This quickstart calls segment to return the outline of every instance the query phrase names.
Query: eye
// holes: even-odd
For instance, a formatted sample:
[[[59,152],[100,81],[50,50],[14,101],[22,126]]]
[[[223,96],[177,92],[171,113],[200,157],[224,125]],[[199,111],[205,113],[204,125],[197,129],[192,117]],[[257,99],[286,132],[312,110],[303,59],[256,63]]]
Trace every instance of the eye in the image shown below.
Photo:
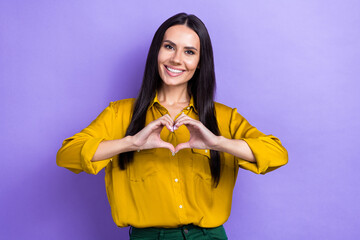
[[[171,45],[167,44],[165,44],[164,47],[168,49],[173,49],[173,47]]]
[[[194,55],[196,53],[192,52],[194,51],[188,50],[184,53],[186,53],[190,55]]]

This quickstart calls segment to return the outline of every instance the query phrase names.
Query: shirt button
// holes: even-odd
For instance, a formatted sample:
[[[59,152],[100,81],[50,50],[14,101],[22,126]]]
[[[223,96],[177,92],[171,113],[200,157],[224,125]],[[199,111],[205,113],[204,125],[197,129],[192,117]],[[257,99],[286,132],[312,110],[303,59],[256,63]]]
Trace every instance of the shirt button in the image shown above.
[[[172,156],[175,156],[175,152],[172,152]]]
[[[183,206],[181,205],[179,205],[180,210]]]
[[[185,235],[186,234],[190,231],[186,228],[184,230]]]
[[[178,182],[178,180],[179,179],[175,178],[175,182]]]
[[[209,152],[207,151],[209,150],[205,150],[205,153]]]
[[[140,152],[139,148],[137,151],[138,152]]]
[[[191,109],[189,108],[191,107],[187,107],[187,110]]]

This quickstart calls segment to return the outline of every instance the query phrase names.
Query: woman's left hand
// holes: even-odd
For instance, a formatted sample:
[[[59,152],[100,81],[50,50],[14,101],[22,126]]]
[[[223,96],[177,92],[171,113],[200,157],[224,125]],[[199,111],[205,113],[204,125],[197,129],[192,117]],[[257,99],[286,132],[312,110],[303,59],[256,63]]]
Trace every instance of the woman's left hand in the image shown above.
[[[187,115],[183,113],[175,120],[174,131],[182,125],[185,125],[188,129],[190,133],[190,140],[187,142],[178,144],[175,149],[175,153],[182,149],[188,148],[205,149],[214,149],[217,145],[219,140],[219,136],[217,136],[204,126],[200,121],[193,119]]]

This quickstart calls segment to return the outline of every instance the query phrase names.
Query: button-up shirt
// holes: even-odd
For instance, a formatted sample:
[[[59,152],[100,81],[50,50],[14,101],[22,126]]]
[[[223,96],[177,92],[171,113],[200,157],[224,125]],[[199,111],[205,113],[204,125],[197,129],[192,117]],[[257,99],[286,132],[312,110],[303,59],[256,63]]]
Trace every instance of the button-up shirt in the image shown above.
[[[124,170],[120,169],[117,156],[99,161],[91,161],[100,143],[105,140],[111,140],[123,138],[130,123],[132,110],[136,99],[125,99],[111,103],[91,124],[80,132],[69,138],[65,139],[57,155],[57,164],[76,173],[85,172],[92,174],[96,174],[105,167],[105,178],[106,190],[114,222],[120,227],[131,225],[138,228],[149,227],[178,227],[182,225],[193,224],[202,227],[216,227],[226,222],[230,214],[232,195],[239,167],[260,174],[264,174],[286,164],[288,159],[287,151],[282,145],[279,139],[271,135],[265,135],[249,124],[247,120],[238,113],[236,108],[231,108],[219,103],[215,102],[215,112],[221,136],[231,139],[241,139],[247,142],[255,157],[256,162],[249,162],[224,152],[220,152],[221,164],[221,176],[217,188],[213,188],[209,163],[210,149],[183,149],[173,155],[169,149],[162,148],[134,151],[134,161]],[[159,135],[163,140],[171,143],[175,146],[190,139],[190,134],[186,126],[182,125],[172,133],[165,126]],[[161,105],[156,95],[148,108],[146,119],[146,125],[168,113],[167,109]],[[183,112],[192,118],[198,120],[198,113],[191,98],[189,105],[182,110],[178,116]]]

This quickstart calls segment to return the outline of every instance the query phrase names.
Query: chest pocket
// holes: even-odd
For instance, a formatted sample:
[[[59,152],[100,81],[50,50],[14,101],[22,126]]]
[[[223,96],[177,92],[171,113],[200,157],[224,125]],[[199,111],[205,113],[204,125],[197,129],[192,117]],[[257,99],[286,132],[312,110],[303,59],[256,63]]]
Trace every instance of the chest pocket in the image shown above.
[[[136,182],[140,182],[144,181],[150,176],[157,174],[158,170],[156,163],[156,149],[145,149],[147,150],[142,150],[138,152],[136,151],[135,150],[134,155],[133,162],[127,166],[127,170],[126,168],[128,178],[132,181]]]
[[[193,171],[194,175],[199,177],[203,179],[204,180],[211,180],[212,176],[211,177],[211,172],[209,164],[210,154],[210,150],[202,149],[191,149],[192,153],[193,167]]]

